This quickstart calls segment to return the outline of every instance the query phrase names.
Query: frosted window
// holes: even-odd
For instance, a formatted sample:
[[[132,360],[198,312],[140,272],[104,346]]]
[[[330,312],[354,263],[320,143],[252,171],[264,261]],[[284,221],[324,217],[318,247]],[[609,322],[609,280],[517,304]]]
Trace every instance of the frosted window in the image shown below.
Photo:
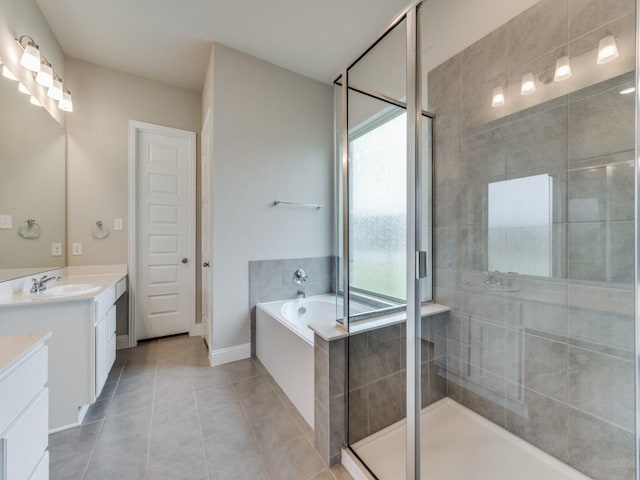
[[[551,276],[552,196],[553,178],[547,174],[539,175],[491,183],[488,186],[488,270],[540,276]]]
[[[406,264],[406,114],[394,112],[382,121],[378,121],[376,125],[353,138],[350,143],[351,156],[350,181],[350,236],[351,253],[350,284],[352,288],[396,299],[404,300],[406,296],[405,268]]]

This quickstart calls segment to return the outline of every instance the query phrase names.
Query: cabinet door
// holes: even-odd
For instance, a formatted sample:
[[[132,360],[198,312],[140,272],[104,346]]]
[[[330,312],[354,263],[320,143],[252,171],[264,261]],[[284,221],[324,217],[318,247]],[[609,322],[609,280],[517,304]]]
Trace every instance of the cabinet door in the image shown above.
[[[115,360],[116,354],[116,315],[117,313],[115,305],[109,310],[107,315],[106,330],[106,336],[105,355],[106,359],[105,366],[105,375],[108,375]]]
[[[107,331],[107,324],[106,317],[102,317],[95,326],[95,397],[97,398],[101,392],[107,377],[106,366],[107,362],[106,353],[106,345],[108,340]]]
[[[4,438],[0,446],[4,443],[5,462],[7,479],[28,479],[36,469],[48,445],[48,390],[44,389],[19,417],[9,430],[5,433]]]

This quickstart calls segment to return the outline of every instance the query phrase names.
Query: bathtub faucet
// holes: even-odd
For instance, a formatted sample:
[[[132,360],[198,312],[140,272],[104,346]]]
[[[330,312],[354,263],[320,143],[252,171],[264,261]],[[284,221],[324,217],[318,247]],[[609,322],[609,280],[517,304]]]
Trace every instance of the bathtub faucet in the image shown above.
[[[305,283],[308,277],[303,269],[299,268],[294,272],[293,277],[293,283],[299,286],[297,293],[298,298],[306,298]]]

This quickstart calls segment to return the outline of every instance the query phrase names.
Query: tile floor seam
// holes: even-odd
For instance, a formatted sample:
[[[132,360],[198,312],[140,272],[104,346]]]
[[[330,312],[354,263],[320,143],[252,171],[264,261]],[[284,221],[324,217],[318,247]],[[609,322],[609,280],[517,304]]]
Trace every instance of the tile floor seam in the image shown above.
[[[152,398],[151,409],[148,431],[147,454],[146,458],[145,469],[145,479],[147,478],[148,474],[149,465],[151,448],[152,435],[153,421],[153,415],[155,406],[156,398],[157,368],[157,363],[154,368],[154,377]]]
[[[88,459],[83,471],[81,478],[85,479],[88,473],[90,464],[92,460],[99,440],[102,434],[106,420],[106,412],[105,415],[101,420],[101,424],[94,444],[92,448]],[[116,382],[116,386],[114,390],[114,393],[120,383],[121,376],[124,369],[124,365],[126,365],[126,360],[118,375]]]
[[[266,452],[262,451],[258,442],[258,439],[253,427],[245,410],[244,406],[240,400],[240,397],[235,386],[233,382],[230,382],[231,387],[235,398],[237,402],[240,407],[243,417],[247,423],[248,426],[260,454],[263,458],[267,471],[269,478],[273,479],[273,475],[268,462],[265,455]],[[253,376],[247,378],[252,378],[260,376],[263,376],[262,372],[261,374]]]
[[[205,469],[207,473],[207,479],[209,480],[212,478],[211,473],[209,469],[209,464],[204,443],[204,437],[198,404],[198,398],[195,389],[195,384],[196,383],[192,382],[192,391],[195,401],[196,410],[196,414],[198,419],[198,428],[199,428],[201,444],[203,456],[205,463]]]

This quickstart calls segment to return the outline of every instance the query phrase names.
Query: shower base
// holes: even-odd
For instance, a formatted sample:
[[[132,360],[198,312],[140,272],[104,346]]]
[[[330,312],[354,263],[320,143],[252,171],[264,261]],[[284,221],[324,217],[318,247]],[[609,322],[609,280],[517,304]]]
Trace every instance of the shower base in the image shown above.
[[[591,480],[588,477],[555,458],[454,401],[446,398],[422,410],[421,427],[421,478],[432,480],[542,480]],[[375,474],[379,480],[397,480],[406,478],[406,425],[404,420],[382,430],[354,444],[353,449]],[[357,462],[342,460],[345,465],[355,479],[372,478],[364,472],[355,471]]]

